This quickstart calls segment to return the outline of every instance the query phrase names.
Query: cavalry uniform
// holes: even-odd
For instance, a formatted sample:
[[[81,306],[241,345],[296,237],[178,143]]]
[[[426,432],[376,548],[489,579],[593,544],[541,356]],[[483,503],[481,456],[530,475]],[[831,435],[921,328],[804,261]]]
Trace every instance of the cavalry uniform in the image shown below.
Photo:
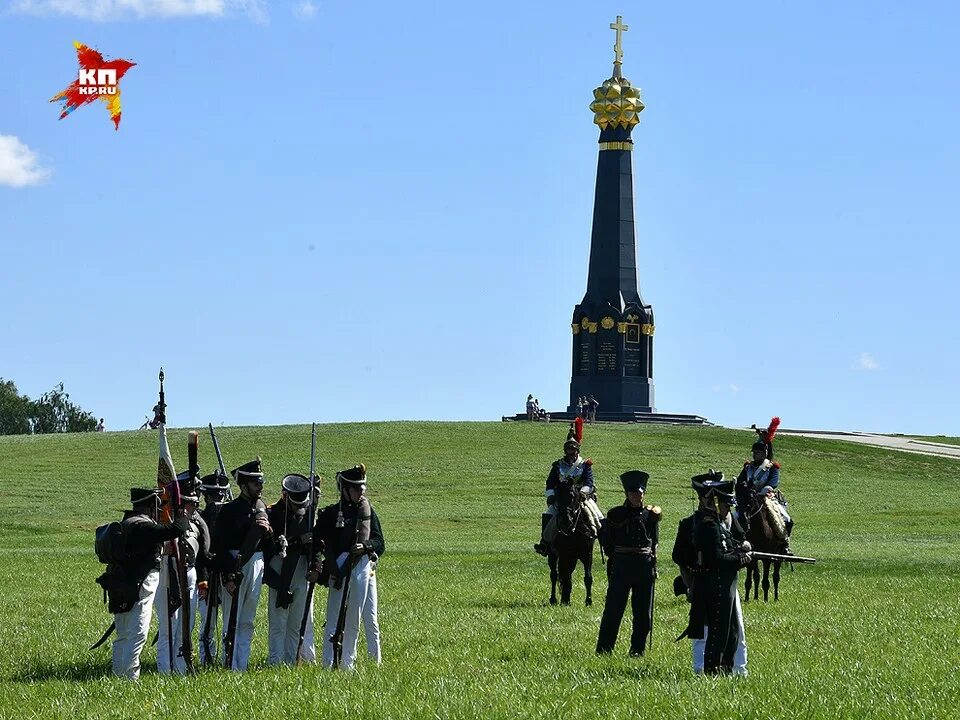
[[[694,561],[693,567],[688,566],[694,582],[690,594],[691,604],[688,627],[682,635],[694,640],[694,670],[712,674],[729,674],[746,675],[746,651],[743,615],[738,592],[738,572],[747,564],[746,555],[748,547],[743,545],[742,535],[731,513],[722,518],[718,512],[719,502],[734,506],[733,482],[723,479],[722,473],[711,472],[692,478],[694,487],[703,501],[691,521],[693,551],[675,548],[675,556],[686,562]],[[698,657],[697,640],[703,641],[702,662]],[[709,507],[709,500],[714,501],[714,508]]]
[[[592,460],[582,458],[579,454],[580,444],[574,437],[568,437],[564,445],[564,450],[574,446],[577,450],[577,455],[572,461],[564,457],[554,462],[548,475],[545,486],[546,511],[542,514],[541,523],[542,527],[541,540],[533,547],[537,552],[545,556],[549,554],[549,547],[557,532],[557,504],[558,494],[568,495],[573,488],[577,488],[584,499],[583,503],[595,535],[599,532],[600,523],[603,518],[595,499],[595,491],[592,467]]]
[[[266,507],[259,499],[252,501],[242,495],[222,508],[217,517],[214,534],[213,551],[222,583],[233,581],[238,583],[235,595],[231,595],[225,587],[221,586],[221,603],[224,621],[223,639],[226,644],[230,634],[230,619],[233,612],[233,602],[237,602],[236,621],[233,636],[233,660],[231,669],[244,671],[248,665],[257,608],[262,586],[264,565],[262,549],[270,540],[263,537],[263,532],[256,521],[258,516],[266,517]],[[240,485],[252,478],[263,478],[259,458],[231,471]],[[223,648],[223,659],[226,664],[227,647]]]
[[[220,585],[219,573],[216,567],[216,558],[211,550],[199,557],[196,564],[198,593],[200,597],[198,602],[200,635],[199,652],[201,663],[209,664],[217,657],[219,647]],[[201,478],[201,488],[207,504],[199,514],[207,526],[211,539],[216,525],[217,516],[224,506],[229,482],[228,478],[219,471]]]
[[[284,497],[268,509],[268,516],[276,541],[268,546],[264,553],[264,582],[269,588],[268,619],[269,623],[268,664],[296,664],[301,623],[304,615],[308,585],[306,575],[308,568],[310,521],[307,511],[310,500],[310,480],[302,475],[294,474],[284,477],[281,484],[284,491]],[[312,597],[311,607],[307,615],[307,625],[300,658],[308,662],[315,662],[312,627]]]
[[[181,618],[184,608],[179,606],[181,594],[175,561],[171,555],[163,554],[160,567],[159,584],[155,599],[155,606],[158,618],[157,671],[166,674],[172,673],[186,674],[187,667],[183,652],[183,624]],[[192,637],[196,619],[199,599],[197,583],[197,565],[203,563],[210,551],[210,533],[208,527],[199,512],[195,511],[188,516],[189,528],[179,541],[179,550],[186,565],[187,598],[189,602],[188,613],[189,630]],[[182,495],[182,501],[198,503],[200,499],[195,496]],[[171,614],[169,606],[170,595],[177,606]],[[186,483],[178,476],[178,481],[182,486]]]
[[[125,512],[121,525],[124,541],[125,555],[114,570],[115,578],[109,594],[109,610],[114,613],[116,636],[112,647],[113,653],[112,668],[113,674],[136,680],[140,673],[140,656],[149,632],[154,596],[158,589],[161,543],[181,537],[188,529],[187,518],[180,518],[171,524],[160,524],[150,516],[159,503],[159,490],[131,489],[130,493],[133,510]]]
[[[601,525],[600,542],[607,557],[608,589],[596,649],[597,653],[610,653],[614,648],[628,598],[632,594],[632,609],[633,625],[630,650],[630,655],[642,655],[651,629],[654,585],[656,576],[656,560],[661,512],[659,507],[647,505],[633,506],[628,500],[622,505],[611,509]],[[620,475],[624,490],[630,492],[644,492],[650,475],[641,471],[632,471]]]
[[[746,509],[750,507],[752,499],[759,495],[771,495],[775,500],[775,507],[779,511],[785,526],[785,539],[788,543],[793,525],[793,521],[788,512],[786,500],[779,489],[780,475],[780,464],[765,458],[761,462],[751,461],[745,462],[742,470],[736,480],[736,494],[739,507],[738,519],[744,524],[749,524],[749,520],[746,516]],[[760,446],[759,441],[754,447]]]
[[[327,578],[328,594],[322,660],[325,667],[332,667],[334,663],[334,647],[331,641],[336,632],[345,587],[347,591],[343,631],[341,667],[351,669],[355,663],[361,618],[365,610],[369,618],[366,622],[368,650],[375,639],[376,649],[375,660],[379,661],[379,626],[376,616],[376,588],[373,572],[376,561],[385,553],[385,543],[379,519],[365,496],[361,495],[359,502],[351,502],[347,495],[349,487],[365,490],[365,466],[359,465],[336,474],[341,491],[340,502],[326,507],[319,514],[314,528],[315,538],[323,542],[324,569],[321,577]],[[362,554],[353,558],[350,551],[358,544],[363,546]]]

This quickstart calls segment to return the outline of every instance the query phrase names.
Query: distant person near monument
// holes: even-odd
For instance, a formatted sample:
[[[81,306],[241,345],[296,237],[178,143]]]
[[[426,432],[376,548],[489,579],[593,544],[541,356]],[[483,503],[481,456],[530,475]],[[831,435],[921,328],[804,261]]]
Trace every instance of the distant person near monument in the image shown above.
[[[97,432],[104,432],[105,430],[105,425],[104,418],[100,418],[100,419],[95,428],[96,433]]]
[[[526,403],[526,412],[528,421],[534,421],[535,417],[535,405],[534,400],[532,394],[529,394]]]

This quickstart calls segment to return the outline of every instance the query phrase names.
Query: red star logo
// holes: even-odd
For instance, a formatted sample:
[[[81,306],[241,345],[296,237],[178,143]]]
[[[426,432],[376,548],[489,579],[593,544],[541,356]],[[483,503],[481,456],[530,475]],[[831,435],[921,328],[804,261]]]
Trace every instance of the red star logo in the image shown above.
[[[51,99],[50,102],[62,101],[62,112],[59,119],[63,119],[79,107],[99,99],[105,103],[117,130],[121,117],[121,110],[119,81],[135,63],[121,59],[106,61],[100,53],[75,40],[74,45],[77,51],[79,67],[78,79]]]

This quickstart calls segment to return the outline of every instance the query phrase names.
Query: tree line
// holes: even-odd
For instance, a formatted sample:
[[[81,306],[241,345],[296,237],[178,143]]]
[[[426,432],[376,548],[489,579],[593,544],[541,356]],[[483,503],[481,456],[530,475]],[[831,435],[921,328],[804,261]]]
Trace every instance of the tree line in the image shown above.
[[[57,433],[94,431],[97,425],[97,421],[94,415],[71,402],[62,382],[35,400],[19,393],[14,382],[0,377],[0,435]]]

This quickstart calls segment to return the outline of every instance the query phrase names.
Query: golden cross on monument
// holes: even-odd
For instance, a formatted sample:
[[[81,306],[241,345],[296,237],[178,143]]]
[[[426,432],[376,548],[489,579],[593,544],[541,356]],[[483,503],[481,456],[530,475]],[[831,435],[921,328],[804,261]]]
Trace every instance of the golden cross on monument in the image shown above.
[[[615,23],[611,23],[609,27],[616,31],[616,40],[614,48],[615,54],[614,66],[618,71],[621,64],[623,55],[622,46],[622,32],[627,31],[629,26],[622,24],[622,16],[617,16]]]

